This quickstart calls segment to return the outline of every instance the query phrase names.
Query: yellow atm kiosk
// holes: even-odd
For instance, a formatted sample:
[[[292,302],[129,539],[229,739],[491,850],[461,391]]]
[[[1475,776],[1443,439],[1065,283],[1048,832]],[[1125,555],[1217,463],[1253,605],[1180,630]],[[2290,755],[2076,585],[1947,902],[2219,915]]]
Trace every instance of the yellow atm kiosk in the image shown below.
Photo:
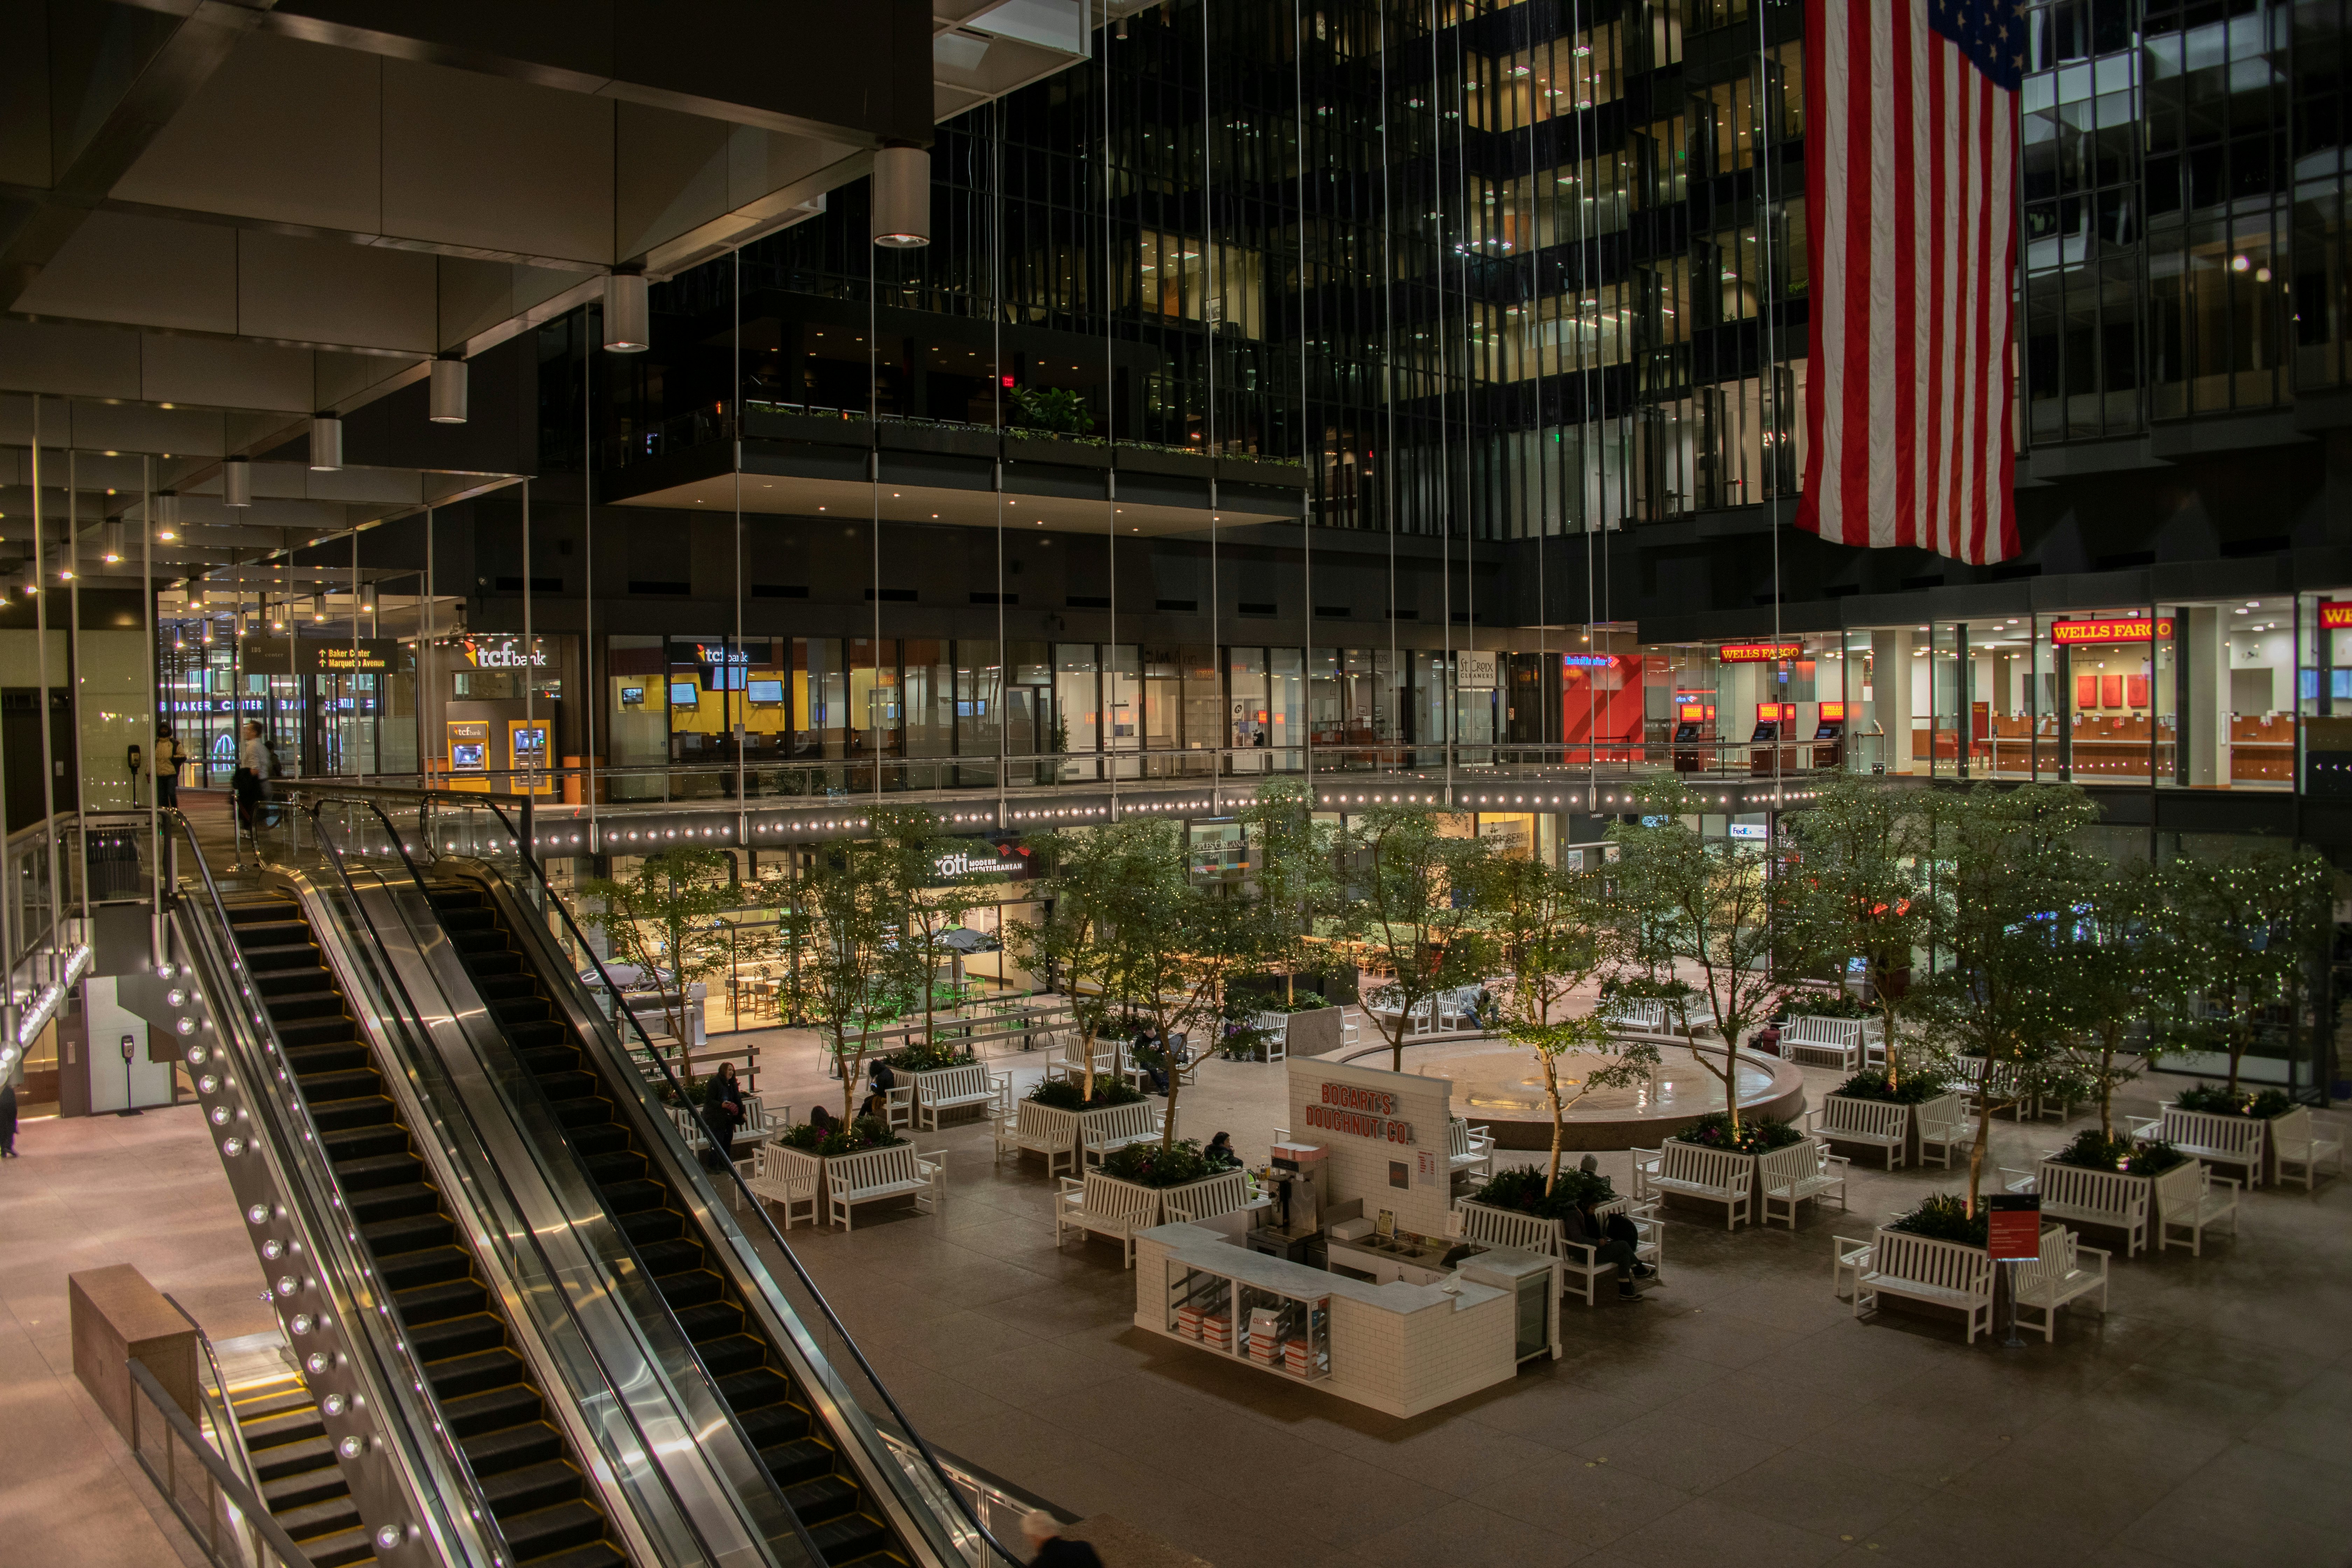
[[[507,786],[510,793],[551,796],[557,793],[559,784],[550,775],[551,720],[544,718],[507,720],[509,763],[513,771]]]
[[[450,721],[446,722],[449,787],[454,790],[485,793],[489,792],[488,746],[490,728],[486,721]]]

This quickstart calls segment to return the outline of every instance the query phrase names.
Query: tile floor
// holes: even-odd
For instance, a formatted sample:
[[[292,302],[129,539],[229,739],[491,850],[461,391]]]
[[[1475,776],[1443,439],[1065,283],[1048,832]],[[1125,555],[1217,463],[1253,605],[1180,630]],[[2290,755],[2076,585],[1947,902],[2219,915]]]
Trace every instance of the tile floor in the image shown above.
[[[793,1230],[793,1246],[914,1419],[940,1446],[1077,1514],[1111,1511],[1223,1568],[1417,1563],[1664,1564],[1727,1557],[1752,1565],[2310,1564],[2352,1563],[2352,1182],[2251,1196],[2241,1239],[2117,1264],[2109,1316],[2067,1315],[2055,1347],[1965,1347],[1947,1323],[1895,1314],[1859,1323],[1829,1289],[1829,1235],[1857,1230],[1953,1179],[1941,1172],[1853,1173],[1853,1215],[1805,1214],[1797,1230],[1726,1232],[1696,1214],[1670,1226],[1667,1282],[1637,1306],[1570,1307],[1564,1360],[1534,1363],[1512,1383],[1409,1422],[1382,1417],[1132,1329],[1132,1279],[1109,1243],[1053,1245],[1047,1183],[1035,1163],[994,1164],[986,1130],[973,1125],[918,1140],[949,1151],[951,1200],[938,1218],[872,1213],[853,1235]],[[268,1328],[259,1276],[198,1122],[185,1110],[26,1128],[26,1159],[0,1167],[0,1401],[13,1468],[0,1497],[0,1556],[52,1565],[164,1562],[185,1547],[156,1521],[142,1479],[73,1381],[64,1324],[64,1275],[99,1263],[134,1262],[225,1338]],[[1180,1102],[1188,1134],[1224,1130],[1255,1159],[1284,1116],[1280,1067],[1210,1062]],[[761,1089],[802,1111],[825,1084],[811,1036],[768,1031]],[[1995,1160],[2016,1165],[2063,1140],[2060,1128],[2000,1122]],[[1044,1062],[1014,1052],[1004,1061],[1026,1082]]]

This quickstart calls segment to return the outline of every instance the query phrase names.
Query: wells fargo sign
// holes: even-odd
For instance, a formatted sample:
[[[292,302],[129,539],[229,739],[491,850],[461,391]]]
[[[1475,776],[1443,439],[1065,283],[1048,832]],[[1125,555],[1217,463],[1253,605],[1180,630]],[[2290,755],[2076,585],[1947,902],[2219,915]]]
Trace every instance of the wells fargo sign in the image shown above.
[[[2104,619],[2053,622],[2051,628],[2052,641],[2060,646],[2116,643],[2172,638],[2175,622],[2168,618],[2154,620],[2142,616]]]
[[[1794,642],[1726,644],[1719,649],[1718,658],[1722,663],[1776,662],[1799,658],[1803,653],[1802,644]]]
[[[2343,602],[2321,601],[2318,605],[2319,625],[2322,629],[2352,629],[2352,601]]]
[[[1394,1094],[1326,1080],[1321,1085],[1321,1101],[1306,1107],[1307,1125],[1335,1132],[1411,1146],[1416,1142],[1412,1122],[1396,1118],[1399,1099]]]

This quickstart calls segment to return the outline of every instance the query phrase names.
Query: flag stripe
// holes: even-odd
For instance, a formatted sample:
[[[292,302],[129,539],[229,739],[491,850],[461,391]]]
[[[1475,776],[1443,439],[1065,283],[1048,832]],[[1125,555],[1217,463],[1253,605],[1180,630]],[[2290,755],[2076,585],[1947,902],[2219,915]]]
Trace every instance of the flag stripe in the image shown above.
[[[1915,545],[1980,563],[2017,553],[2014,499],[2015,112],[2022,48],[2016,0],[1805,0],[1808,237],[1817,265],[1813,280],[1811,366],[1805,403],[1807,457],[1797,523],[1832,541],[1860,546]]]

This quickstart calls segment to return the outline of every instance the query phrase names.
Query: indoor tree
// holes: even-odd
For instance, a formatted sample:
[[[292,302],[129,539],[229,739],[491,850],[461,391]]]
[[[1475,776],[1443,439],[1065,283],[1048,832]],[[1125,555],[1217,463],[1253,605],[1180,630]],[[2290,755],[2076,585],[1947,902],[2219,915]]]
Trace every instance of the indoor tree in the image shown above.
[[[2182,857],[2159,872],[2164,898],[2160,928],[2166,935],[2160,1014],[2168,1040],[2183,1049],[2221,1050],[2227,1058],[2229,1092],[2237,1093],[2245,1057],[2272,1009],[2293,1009],[2303,998],[2330,914],[2334,874],[2320,852],[2306,847],[2256,851],[2237,861]]]
[[[1138,818],[1035,837],[1029,843],[1049,872],[1036,890],[1041,919],[1008,924],[1005,939],[1021,963],[1066,996],[1080,1037],[1083,1093],[1093,1099],[1095,1046],[1118,1014],[1125,952],[1116,937],[1130,879],[1151,880],[1153,872],[1136,830],[1145,825]]]
[[[2179,960],[2170,952],[2173,934],[2161,921],[2166,896],[2161,875],[2143,862],[2108,870],[2083,890],[2071,906],[2063,937],[2057,999],[2076,1075],[2094,1090],[2098,1101],[2101,1136],[2113,1140],[2112,1100],[2116,1089],[2136,1079],[2140,1069],[2126,1048],[2135,1022],[2148,1018],[2156,1008],[2162,975],[2179,973]],[[2139,1065],[2151,1065],[2167,1047],[2167,1040],[2153,1035],[2138,1042]]]
[[[1883,781],[1842,774],[1823,787],[1816,803],[1785,816],[1796,849],[1774,880],[1774,924],[1780,966],[1786,973],[1826,976],[1841,989],[1851,964],[1857,960],[1883,1027],[1889,1084],[1899,1083],[1903,1063],[1900,1027],[1914,1005],[1910,984],[1915,955],[1930,942],[1933,905],[1929,883],[1937,798],[1934,792],[1891,788]]]
[[[717,924],[721,915],[740,906],[744,894],[731,882],[732,860],[723,852],[707,847],[680,846],[646,855],[626,877],[590,877],[580,885],[583,895],[594,901],[583,917],[604,934],[612,952],[647,976],[657,988],[666,1026],[678,1044],[682,1068],[689,1059],[688,987],[725,969],[727,954],[702,940]]]
[[[898,944],[911,890],[901,879],[904,859],[886,839],[845,839],[818,844],[803,876],[779,887],[779,940],[794,944],[797,957],[786,983],[795,1014],[817,1028],[842,1081],[844,1122],[853,1118],[856,1089],[876,1026],[896,1011],[906,976]]]
[[[1425,808],[1379,805],[1352,816],[1338,843],[1348,889],[1338,911],[1339,933],[1359,942],[1395,977],[1384,989],[1395,1012],[1380,1025],[1391,1048],[1392,1070],[1402,1071],[1402,1047],[1414,1008],[1447,992],[1485,981],[1492,950],[1475,900],[1489,852],[1482,839],[1446,831],[1447,819]]]
[[[1749,1027],[1769,1015],[1776,986],[1769,964],[1772,945],[1768,862],[1762,848],[1739,839],[1707,840],[1693,826],[1701,808],[1677,779],[1654,781],[1637,792],[1642,822],[1612,826],[1609,836],[1619,847],[1618,858],[1607,868],[1612,917],[1627,959],[1686,984],[1685,970],[1697,981],[1694,989],[1707,1001],[1726,1046],[1718,1059],[1699,1047],[1694,1030],[1690,1047],[1694,1060],[1723,1085],[1727,1118],[1738,1127],[1738,1047]]]
[[[2099,876],[2097,863],[2079,845],[2080,831],[2098,820],[2098,807],[2074,785],[2028,785],[2009,789],[1984,784],[1948,799],[1939,825],[1936,970],[1921,989],[1920,1016],[1934,1044],[1976,1062],[1977,1131],[1970,1149],[1967,1213],[1975,1215],[1993,1112],[2072,1077],[2065,1039],[2074,1016],[2066,997],[2074,907]]]
[[[937,971],[956,955],[945,942],[972,910],[993,903],[995,872],[950,874],[947,868],[966,842],[945,833],[939,814],[927,808],[874,808],[869,820],[889,860],[892,884],[904,897],[896,951],[901,962],[903,989],[920,1001],[925,1047],[933,1044]]]

